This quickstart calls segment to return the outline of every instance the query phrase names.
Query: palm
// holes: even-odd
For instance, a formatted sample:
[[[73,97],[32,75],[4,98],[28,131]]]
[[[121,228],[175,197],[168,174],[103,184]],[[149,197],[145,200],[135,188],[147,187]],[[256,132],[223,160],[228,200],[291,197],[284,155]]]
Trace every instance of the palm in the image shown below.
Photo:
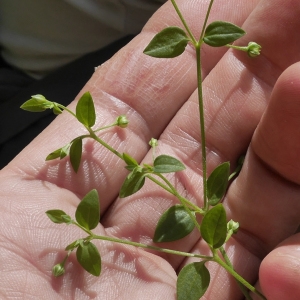
[[[68,160],[46,163],[43,159],[52,151],[60,147],[85,130],[69,116],[63,114],[1,173],[1,245],[1,297],[8,298],[16,295],[36,299],[144,299],[174,299],[176,290],[176,270],[189,261],[180,258],[104,242],[98,243],[103,262],[103,269],[100,278],[89,276],[71,255],[65,276],[57,279],[51,276],[51,267],[63,259],[65,245],[84,235],[79,229],[51,223],[45,216],[45,210],[60,208],[73,216],[79,200],[89,191],[97,186],[101,202],[102,224],[94,231],[149,244],[157,221],[163,211],[176,201],[150,182],[137,194],[125,199],[117,199],[118,191],[127,173],[119,159],[91,142],[85,144],[82,166],[76,176],[70,169]],[[224,203],[229,217],[241,223],[241,231],[228,246],[228,252],[237,270],[252,283],[256,282],[260,261],[279,243],[293,234],[298,226],[299,205],[297,201],[300,180],[297,174],[298,167],[295,152],[299,147],[295,139],[298,134],[297,106],[295,93],[299,85],[295,78],[300,70],[297,64],[278,81],[270,106],[252,138],[267,103],[276,80],[285,69],[300,59],[298,34],[300,5],[294,0],[261,2],[243,26],[248,33],[241,43],[254,40],[263,46],[263,55],[254,60],[241,53],[230,51],[221,59],[225,49],[205,50],[203,56],[204,90],[205,100],[209,171],[222,161],[236,162],[240,154],[244,153],[252,140],[242,173],[231,186]],[[159,152],[174,155],[186,164],[188,170],[173,178],[180,192],[201,205],[199,136],[196,94],[195,60],[191,50],[171,61],[157,60],[143,55],[142,51],[153,34],[167,25],[174,25],[176,18],[171,6],[167,4],[151,20],[139,36],[110,61],[101,67],[82,90],[90,91],[96,101],[99,125],[109,124],[118,114],[126,114],[131,122],[128,130],[109,131],[102,137],[109,143],[139,160],[150,161],[147,144],[151,137],[160,137]],[[240,299],[241,295],[232,278],[214,264],[209,266],[214,279],[205,297],[209,299]],[[208,250],[196,231],[183,240],[163,246],[206,254]],[[237,15],[226,11],[213,11],[213,19],[224,19],[241,25],[259,1],[248,1]],[[268,279],[274,268],[271,255],[261,272],[266,295],[273,300]],[[198,6],[187,4],[182,9],[190,23],[199,26]],[[284,94],[289,100],[279,103]],[[228,1],[224,1],[224,7],[229,7]],[[293,79],[296,84],[287,86]],[[285,126],[277,126],[282,120]]]

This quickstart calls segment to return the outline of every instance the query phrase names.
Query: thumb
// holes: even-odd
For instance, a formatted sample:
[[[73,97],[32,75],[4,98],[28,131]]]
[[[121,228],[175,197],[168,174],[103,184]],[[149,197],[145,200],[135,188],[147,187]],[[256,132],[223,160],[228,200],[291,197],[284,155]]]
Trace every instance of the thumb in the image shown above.
[[[261,265],[259,274],[260,280],[260,285],[267,299],[274,300],[283,300],[287,299],[292,300],[296,300],[300,299],[300,287],[299,283],[300,273],[300,235],[299,233],[290,237],[283,242],[275,249],[266,256]]]

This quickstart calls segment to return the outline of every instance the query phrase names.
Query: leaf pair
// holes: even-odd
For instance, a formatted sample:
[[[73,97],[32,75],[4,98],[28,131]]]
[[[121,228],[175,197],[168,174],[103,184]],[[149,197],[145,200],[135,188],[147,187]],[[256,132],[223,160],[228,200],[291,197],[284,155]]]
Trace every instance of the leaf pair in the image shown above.
[[[150,56],[160,58],[172,58],[181,55],[184,51],[188,43],[191,39],[187,35],[184,30],[178,27],[167,27],[157,34],[154,37],[150,42],[149,45],[145,48],[144,53]],[[231,23],[222,21],[215,21],[207,26],[203,39],[203,42],[213,47],[217,47],[224,46],[228,44],[233,42],[245,34],[245,31],[239,27]]]
[[[185,166],[177,159],[173,157],[166,155],[160,155],[154,160],[153,167],[145,164],[144,167],[141,167],[134,158],[125,153],[123,155],[124,160],[127,164],[126,169],[131,171],[126,178],[120,190],[119,196],[122,198],[129,196],[139,191],[144,185],[147,174],[156,173],[166,173],[177,172],[185,169]]]
[[[94,189],[89,192],[81,201],[78,206],[75,213],[75,218],[78,224],[87,230],[91,230],[95,228],[98,224],[100,220],[100,210],[99,199],[97,191]],[[62,210],[49,210],[45,212],[52,222],[57,223],[70,223],[71,217]]]
[[[46,158],[47,161],[52,160],[58,158],[62,159],[68,155],[70,155],[70,160],[73,170],[77,173],[80,165],[82,154],[82,141],[83,137],[78,137],[65,146],[54,151],[49,154]],[[82,95],[77,104],[76,109],[76,117],[80,123],[84,125],[89,128],[93,126],[96,120],[96,116],[94,104],[91,94],[87,92]]]
[[[95,245],[88,240],[79,239],[81,240],[77,240],[66,247],[66,251],[72,251],[77,248],[76,252],[76,256],[78,261],[85,270],[95,276],[99,276],[101,271],[101,258],[98,250]],[[77,208],[75,214],[75,218],[78,224],[84,228],[89,231],[95,228],[99,224],[100,218],[100,210],[99,199],[98,194],[96,190],[92,190],[82,199]],[[71,220],[71,217],[61,210],[48,210],[46,213],[52,222],[57,223],[65,223],[70,224],[75,222]]]
[[[82,137],[79,137],[75,139],[70,143],[63,147],[56,150],[52,152],[46,157],[46,161],[52,160],[58,158],[62,159],[68,155],[70,156],[70,161],[73,169],[77,174],[80,165],[82,154]]]

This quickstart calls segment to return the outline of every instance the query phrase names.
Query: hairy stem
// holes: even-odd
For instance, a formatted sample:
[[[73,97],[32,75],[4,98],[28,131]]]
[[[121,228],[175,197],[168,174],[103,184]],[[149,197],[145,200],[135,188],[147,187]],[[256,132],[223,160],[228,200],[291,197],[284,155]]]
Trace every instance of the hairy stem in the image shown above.
[[[196,44],[197,42],[185,20],[183,16],[182,15],[181,11],[179,9],[175,0],[171,0],[172,3],[179,17],[187,32],[190,37],[193,44]]]
[[[203,98],[202,83],[201,58],[201,52],[200,48],[202,47],[198,43],[195,47],[196,51],[197,65],[197,70],[198,92],[198,100],[199,108],[200,124],[201,140],[202,162],[202,169],[203,175],[202,173],[203,187],[203,195],[204,211],[208,211],[207,189],[207,174],[206,153],[206,135],[205,131],[204,110]]]
[[[190,253],[174,250],[163,248],[158,247],[144,244],[127,240],[104,236],[92,235],[92,239],[97,239],[102,240],[124,244],[133,246],[141,248],[144,248],[161,252],[171,254],[188,257],[194,257],[203,259],[208,260],[212,260],[213,258],[214,257],[202,255]]]

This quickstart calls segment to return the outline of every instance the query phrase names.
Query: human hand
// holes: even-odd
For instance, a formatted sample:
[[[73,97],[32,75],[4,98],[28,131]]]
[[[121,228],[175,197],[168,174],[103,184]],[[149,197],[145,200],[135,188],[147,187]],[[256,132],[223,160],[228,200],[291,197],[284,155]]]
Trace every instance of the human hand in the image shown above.
[[[263,46],[263,54],[254,60],[241,53],[230,51],[221,59],[225,49],[205,49],[203,60],[204,82],[209,170],[224,160],[234,162],[248,147],[252,139],[242,172],[232,184],[224,201],[228,216],[241,223],[240,233],[228,244],[228,252],[238,272],[254,283],[260,270],[262,290],[269,299],[299,299],[300,292],[289,269],[284,268],[284,261],[297,262],[296,250],[300,237],[292,236],[299,224],[297,160],[297,100],[299,65],[286,69],[299,59],[299,40],[295,29],[300,25],[298,19],[300,5],[291,0],[262,1],[243,26],[248,33],[244,41],[254,40]],[[78,174],[74,174],[67,160],[44,163],[46,155],[85,131],[67,114],[62,114],[6,168],[1,171],[1,235],[2,247],[1,262],[1,295],[5,299],[17,294],[28,299],[87,299],[91,298],[112,299],[153,299],[175,299],[176,273],[187,261],[181,258],[103,242],[97,243],[104,264],[100,279],[85,273],[72,256],[64,277],[52,278],[51,267],[62,260],[64,247],[83,234],[75,228],[55,225],[48,220],[44,213],[48,209],[61,209],[72,215],[81,198],[91,189],[97,187],[101,202],[102,222],[95,232],[150,244],[157,221],[162,212],[174,203],[174,198],[149,183],[136,195],[123,199],[117,199],[118,190],[127,173],[119,159],[91,142],[85,144],[83,162]],[[159,152],[176,156],[186,164],[187,170],[174,177],[178,188],[186,196],[200,204],[201,186],[199,136],[195,89],[194,54],[190,51],[171,61],[153,59],[141,53],[155,32],[168,25],[180,24],[168,3],[151,20],[140,35],[111,60],[98,69],[83,91],[89,90],[96,101],[99,125],[109,124],[116,116],[125,113],[131,121],[127,131],[112,130],[104,134],[103,138],[122,152],[126,152],[140,160],[149,161],[148,142],[151,137],[160,137]],[[214,264],[209,266],[214,280],[204,299],[241,299],[241,295],[232,278]],[[225,2],[220,10],[217,1],[212,15],[214,19],[222,19],[241,24],[259,1],[246,1],[241,11],[231,12],[236,3]],[[165,245],[179,250],[206,253],[208,249],[194,231],[185,239]],[[197,33],[201,25],[205,9],[199,8],[199,3],[177,2]],[[277,82],[272,97],[270,95],[277,78],[287,69]],[[283,240],[286,246],[272,250]],[[270,103],[264,117],[260,120],[268,101]],[[260,262],[268,252],[267,257],[259,268]],[[274,263],[281,273],[274,271]],[[287,101],[282,102],[282,94]]]

